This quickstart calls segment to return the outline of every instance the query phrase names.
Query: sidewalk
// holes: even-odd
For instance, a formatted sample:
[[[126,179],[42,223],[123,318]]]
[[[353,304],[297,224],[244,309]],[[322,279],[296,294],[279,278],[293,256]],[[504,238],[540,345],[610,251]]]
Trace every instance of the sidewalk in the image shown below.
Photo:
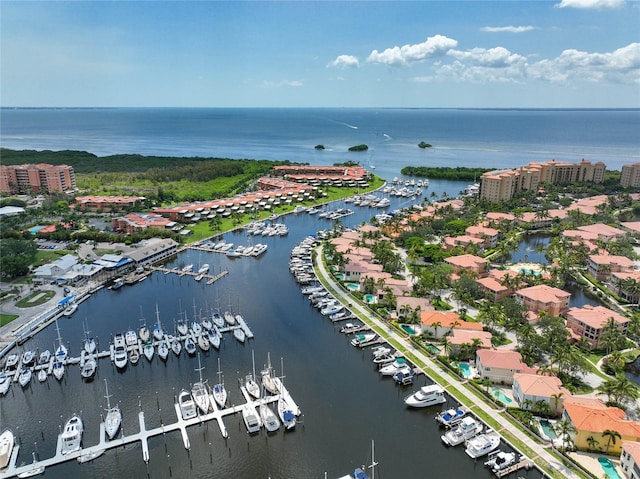
[[[479,409],[499,422],[502,428],[498,432],[507,431],[518,440],[526,444],[534,452],[536,456],[528,458],[535,462],[539,459],[543,460],[553,469],[557,471],[567,478],[574,479],[580,479],[580,476],[564,465],[560,460],[550,453],[540,444],[532,442],[530,437],[503,417],[504,410],[495,408],[482,397],[465,387],[462,381],[454,378],[437,363],[396,331],[370,313],[368,309],[356,302],[352,302],[349,293],[343,291],[340,286],[327,271],[321,257],[321,248],[315,248],[315,268],[317,276],[324,283],[329,285],[335,292],[336,298],[345,304],[352,303],[351,310],[376,330],[392,337],[397,344],[401,345],[400,352],[414,356],[426,367],[425,371],[431,370],[446,379],[447,383],[441,385],[456,399],[464,397],[473,402],[473,408]]]

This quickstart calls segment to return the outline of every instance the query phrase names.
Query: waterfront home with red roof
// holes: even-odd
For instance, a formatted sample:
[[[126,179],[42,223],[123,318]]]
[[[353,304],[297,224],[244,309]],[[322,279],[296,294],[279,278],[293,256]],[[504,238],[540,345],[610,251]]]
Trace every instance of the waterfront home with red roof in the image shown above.
[[[559,415],[562,413],[565,399],[571,395],[570,391],[563,387],[560,379],[554,376],[547,376],[538,374],[524,373],[513,373],[513,380],[512,390],[514,398],[522,409],[533,410],[538,401],[542,401],[548,404],[551,415]]]
[[[447,311],[421,310],[420,317],[423,331],[432,334],[434,338],[439,339],[446,335],[451,333],[456,329],[461,329],[482,332],[483,328],[482,324],[478,322],[468,322],[461,319],[458,313],[451,311]]]
[[[349,255],[345,255],[345,260],[349,260],[339,271],[345,276],[342,278],[346,281],[360,282],[362,275],[366,275],[375,272],[382,272],[383,266],[369,261],[361,256]]]
[[[640,270],[635,270],[630,272],[614,272],[611,276],[611,281],[608,285],[611,290],[626,300],[632,302],[636,302],[640,301],[640,291],[635,291],[632,281],[636,283],[640,284]]]
[[[620,454],[625,441],[640,441],[640,422],[628,420],[625,413],[622,409],[607,406],[598,399],[586,404],[575,397],[565,399],[563,417],[575,428],[576,432],[572,434],[572,441],[579,450],[591,450],[591,437],[597,441],[595,449],[612,454]],[[610,436],[603,434],[607,431],[616,431],[621,437],[614,442]]]
[[[474,273],[480,276],[484,275],[486,271],[486,267],[488,263],[486,259],[470,254],[462,254],[464,255],[453,256],[445,259],[445,262],[453,266],[454,270],[454,273],[458,274],[464,271]]]
[[[640,442],[632,441],[622,441],[622,451],[620,457],[620,466],[627,479],[640,479]]]
[[[513,384],[513,375],[519,373],[536,374],[537,368],[528,367],[523,361],[520,353],[514,350],[498,349],[479,349],[476,354],[476,366],[478,373],[482,379],[490,379],[493,383],[510,385]]]
[[[120,210],[128,208],[132,208],[146,200],[146,197],[132,196],[90,196],[79,196],[75,198],[75,207],[82,211],[103,209],[101,210],[109,209]]]
[[[396,301],[396,316],[400,321],[408,316],[408,311],[415,311],[419,312],[426,311],[433,311],[433,307],[428,299],[424,298],[408,296],[399,296]]]
[[[515,216],[509,213],[493,212],[489,212],[485,215],[485,219],[490,222],[500,222],[505,221],[511,223],[515,222]]]
[[[638,222],[624,222],[620,223],[620,228],[636,237],[640,235],[640,221],[636,221]]]
[[[612,317],[616,325],[623,335],[626,334],[629,323],[629,318],[602,306],[586,305],[580,308],[574,306],[568,310],[566,316],[567,320],[566,325],[575,335],[585,339],[589,344],[591,349],[596,349],[600,347],[608,322]]]
[[[496,229],[488,227],[480,226],[469,226],[465,231],[466,235],[472,237],[482,239],[485,247],[491,247],[495,246],[500,238],[500,232]]]
[[[590,255],[588,259],[587,268],[588,274],[598,280],[603,281],[609,280],[612,272],[632,272],[635,268],[635,263],[627,257],[615,255]]]
[[[453,329],[448,337],[449,344],[451,345],[451,354],[454,355],[458,353],[465,345],[472,345],[477,340],[479,340],[479,348],[491,348],[492,334],[487,331],[467,329],[461,329],[457,327]]]
[[[564,230],[562,233],[563,237],[568,240],[572,240],[577,244],[580,242],[596,242],[599,238],[598,234],[594,232],[590,232],[579,230]]]
[[[512,292],[512,290],[503,285],[499,280],[492,276],[486,276],[488,277],[476,279],[476,283],[478,283],[483,291],[486,298],[491,300],[495,302],[500,301],[510,296]]]
[[[464,249],[472,245],[477,246],[478,250],[480,251],[484,250],[485,240],[478,238],[466,235],[459,235],[461,236],[449,237],[444,237],[443,248],[446,251],[450,251],[457,247],[460,247]]]
[[[614,240],[619,237],[623,237],[627,235],[627,233],[620,229],[609,226],[605,224],[600,223],[598,224],[589,225],[585,226],[581,226],[577,228],[578,230],[593,234],[596,234],[598,239],[609,242]]]
[[[558,316],[566,311],[571,294],[563,290],[545,285],[538,285],[522,289],[515,292],[515,298],[518,302],[526,307],[530,311],[537,313],[544,312],[552,316]]]
[[[112,219],[112,230],[129,235],[130,235],[139,230],[143,230],[149,228],[153,228],[164,229],[174,224],[171,220],[155,213],[130,213],[122,217]]]
[[[608,195],[599,195],[577,200],[567,207],[567,211],[577,210],[585,214],[590,216],[595,215],[598,211],[598,207],[608,202]]]

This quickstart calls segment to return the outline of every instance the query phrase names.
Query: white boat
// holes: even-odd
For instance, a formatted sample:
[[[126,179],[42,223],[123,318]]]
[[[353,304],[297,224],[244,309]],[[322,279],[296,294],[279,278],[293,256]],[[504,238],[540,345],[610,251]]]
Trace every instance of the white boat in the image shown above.
[[[0,396],[4,396],[8,391],[10,387],[11,383],[11,379],[3,372],[0,372]]]
[[[199,375],[199,381],[193,384],[191,390],[192,396],[194,401],[203,414],[207,414],[210,409],[210,400],[206,384],[206,380],[203,380],[202,375],[203,366],[201,364],[200,356],[198,353],[198,362],[199,366],[196,370],[198,371]]]
[[[378,365],[382,365],[390,363],[394,361],[398,358],[397,357],[395,353],[393,354],[387,354],[376,357],[373,359],[373,363]]]
[[[235,325],[236,321],[234,315],[229,311],[225,311],[224,314],[224,318],[225,320],[230,326]]]
[[[83,430],[83,424],[81,418],[75,414],[69,418],[65,424],[61,437],[61,454],[66,455],[76,451],[80,450]]]
[[[400,358],[396,358],[393,362],[386,364],[379,369],[379,373],[384,376],[392,376],[402,369],[407,367],[407,363],[405,358],[401,357]]]
[[[440,423],[441,425],[449,427],[454,425],[461,421],[466,415],[467,411],[463,409],[457,408],[459,409],[449,409],[440,413],[436,414],[436,421]]]
[[[48,349],[46,350],[41,352],[39,356],[38,363],[40,365],[48,365],[50,361],[51,357],[51,353]]]
[[[233,334],[235,338],[236,339],[240,342],[244,344],[246,337],[244,330],[240,327],[235,327],[237,328],[233,329]]]
[[[27,350],[22,354],[21,359],[21,364],[24,366],[30,366],[35,363],[36,357],[35,351]]]
[[[153,357],[155,349],[153,343],[154,342],[148,341],[143,346],[143,353],[145,357],[146,357],[148,361],[151,361]]]
[[[126,332],[125,337],[125,341],[127,346],[133,346],[138,344],[138,337],[135,331],[130,329]]]
[[[216,326],[214,324],[214,327],[212,331],[210,331],[208,336],[210,344],[216,349],[219,349],[221,340],[221,335],[218,330]]]
[[[161,325],[159,317],[159,313],[157,303],[156,306],[156,313],[157,321],[155,325],[154,323],[153,330],[153,337],[158,341],[162,340],[164,337],[164,332]]]
[[[224,327],[225,321],[224,317],[219,313],[221,312],[213,312],[212,315],[212,320],[215,325],[219,328],[220,328]]]
[[[63,362],[59,361],[55,361],[53,365],[53,369],[52,371],[55,378],[59,381],[61,380],[64,375],[65,371],[65,367]]]
[[[125,282],[122,278],[117,278],[113,283],[111,287],[109,287],[113,290],[116,290],[124,286]]]
[[[330,316],[334,314],[336,314],[342,311],[343,311],[344,307],[342,305],[338,304],[334,304],[320,310],[321,314],[325,316]]]
[[[48,377],[47,372],[45,369],[40,369],[38,372],[37,377],[39,382],[43,382],[46,381],[47,377]]]
[[[93,355],[89,355],[85,357],[84,363],[81,369],[81,374],[82,378],[87,380],[92,379],[96,372],[97,363]]]
[[[177,357],[178,356],[180,355],[182,349],[182,345],[179,339],[178,338],[174,338],[171,344],[171,349]]]
[[[466,441],[466,446],[465,453],[474,460],[488,454],[498,448],[500,444],[500,437],[498,433],[494,432],[489,432],[487,433],[478,435]]]
[[[356,337],[351,340],[351,344],[356,347],[365,347],[363,346],[372,341],[377,337],[376,333],[372,332],[361,333],[356,335]]]
[[[399,370],[393,375],[393,379],[399,384],[404,385],[408,385],[413,383],[413,380],[416,374],[416,370],[406,365],[405,367]]]
[[[198,346],[205,352],[209,350],[211,346],[209,339],[209,334],[207,331],[203,331],[197,338]]]
[[[18,381],[20,385],[24,388],[28,385],[32,377],[32,369],[28,367],[23,367],[20,372],[18,377]]]
[[[20,360],[20,356],[17,354],[12,354],[7,357],[7,359],[5,363],[5,368],[9,370],[16,368]]]
[[[220,369],[220,360],[218,357],[218,384],[215,384],[213,388],[213,397],[215,401],[220,407],[220,408],[224,408],[227,400],[227,392],[224,385],[223,377],[222,372]]]
[[[277,431],[280,427],[280,422],[277,416],[268,404],[264,403],[259,406],[260,417],[263,424],[265,428],[268,432],[273,432]]]
[[[181,413],[182,419],[187,420],[197,416],[197,411],[195,403],[190,393],[183,389],[180,393],[178,397],[178,403]]]
[[[267,367],[261,371],[261,381],[263,386],[266,390],[272,394],[279,394],[278,384],[275,380],[271,366],[269,360]]]
[[[282,395],[278,399],[277,403],[278,413],[280,419],[286,430],[289,430],[295,428],[296,422],[296,417],[294,413],[289,406],[287,402]]]
[[[261,425],[260,418],[257,413],[254,406],[246,405],[242,409],[242,417],[248,432],[251,434],[259,432]]]
[[[268,247],[268,245],[260,243],[259,243],[255,245],[254,246],[251,255],[255,257],[259,256],[267,251]]]
[[[138,346],[132,348],[129,352],[129,361],[133,364],[137,364],[139,360],[140,356],[140,352],[139,351]]]
[[[260,387],[256,380],[255,365],[254,353],[252,350],[252,373],[245,376],[244,384],[245,388],[251,397],[258,399],[261,395]]]
[[[193,264],[186,264],[181,270],[182,274],[183,273],[191,272],[193,269]]]
[[[86,353],[91,355],[95,353],[96,351],[96,343],[94,338],[89,335],[90,331],[89,331],[85,329],[85,339],[83,344],[83,348]],[[83,328],[84,330],[84,326],[83,324]],[[134,335],[135,337],[135,332]]]
[[[146,325],[144,318],[141,318],[141,325],[138,332],[141,342],[144,343],[148,342],[150,338],[150,332]]]
[[[11,457],[14,445],[14,441],[15,439],[13,433],[7,428],[0,436],[0,470],[1,470],[7,467]]]
[[[180,336],[186,336],[188,333],[188,326],[185,321],[181,320],[178,320],[177,325],[177,330]]]
[[[500,450],[489,454],[489,458],[484,464],[485,466],[490,468],[496,474],[503,470],[508,468],[513,465],[517,461],[518,457],[515,452],[507,452]]]
[[[165,340],[163,338],[158,344],[158,355],[162,361],[166,361],[169,353],[169,348]]]
[[[201,319],[201,324],[204,330],[209,331],[212,329],[212,322],[211,318],[210,318],[205,315],[203,315]]]
[[[483,424],[471,416],[467,416],[460,421],[457,426],[456,426],[441,436],[441,440],[447,445],[452,446],[456,446],[463,443],[483,431]]]
[[[426,407],[439,404],[446,402],[446,398],[444,394],[444,389],[440,386],[436,384],[422,386],[419,390],[408,396],[403,400],[407,406],[419,408],[420,407]]]
[[[107,405],[105,421],[105,432],[109,440],[113,439],[117,433],[120,428],[122,419],[121,410],[117,405],[112,407],[110,403],[110,396],[108,390],[107,380],[105,378],[105,389],[106,393],[105,397],[107,400]]]
[[[369,475],[365,471],[366,467],[364,466],[356,468],[352,474],[342,476],[337,479],[369,479]],[[374,459],[374,441],[372,441],[371,448],[371,464],[367,467],[373,471],[371,478],[373,478],[375,473],[375,468],[378,463]]]
[[[191,336],[192,335],[188,335],[185,340],[184,347],[187,353],[191,356],[195,354],[197,349],[196,345]]]
[[[191,324],[191,330],[194,336],[197,337],[202,333],[202,327],[199,322],[198,323],[195,319]]]
[[[59,361],[64,362],[66,359],[68,352],[66,347],[63,343],[61,338],[58,324],[57,319],[55,322],[58,339],[58,348],[57,348],[55,353],[56,361]]]
[[[375,347],[371,349],[372,358],[374,358],[389,354],[390,354],[392,350],[388,347],[384,345],[380,345]]]
[[[204,263],[198,270],[198,274],[205,274],[209,271],[210,267],[211,266],[207,263]]]

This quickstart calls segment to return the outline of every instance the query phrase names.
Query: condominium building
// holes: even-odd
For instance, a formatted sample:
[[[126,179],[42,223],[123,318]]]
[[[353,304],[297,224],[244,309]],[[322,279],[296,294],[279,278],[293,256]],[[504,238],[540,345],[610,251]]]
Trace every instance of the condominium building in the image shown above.
[[[0,192],[7,193],[14,193],[37,192],[42,193],[63,192],[75,189],[76,185],[73,167],[66,165],[34,164],[25,164],[23,165],[0,165]]]
[[[637,188],[640,187],[640,162],[632,164],[623,165],[621,173],[621,178],[620,183],[622,187],[633,187]]]
[[[601,162],[592,163],[584,159],[578,163],[568,163],[551,160],[543,163],[533,162],[515,169],[499,170],[484,173],[481,177],[480,197],[494,202],[511,200],[517,191],[536,190],[541,183],[550,183],[557,184],[582,182],[603,183],[607,165]]]

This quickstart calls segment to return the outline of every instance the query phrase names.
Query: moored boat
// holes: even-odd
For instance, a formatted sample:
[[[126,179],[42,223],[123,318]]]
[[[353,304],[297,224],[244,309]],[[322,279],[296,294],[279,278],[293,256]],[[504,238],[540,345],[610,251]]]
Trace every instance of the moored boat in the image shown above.
[[[282,395],[278,399],[277,404],[278,412],[280,419],[286,430],[290,430],[296,427],[296,417],[294,413],[289,406],[287,402]]]
[[[105,378],[105,390],[106,394],[105,397],[107,400],[107,413],[105,419],[105,432],[109,440],[113,439],[117,433],[120,428],[122,419],[121,410],[117,405],[112,407],[110,403],[110,396],[108,390],[107,380]]]
[[[113,357],[114,363],[118,369],[122,369],[126,367],[128,361],[128,357],[124,335],[118,332],[114,337],[114,343],[113,345],[114,349],[114,353]]]
[[[223,375],[220,369],[220,360],[218,357],[218,384],[215,384],[213,388],[213,397],[215,401],[220,407],[220,408],[224,408],[225,404],[227,400],[227,392],[224,385]]]
[[[185,340],[184,347],[189,356],[195,355],[197,349],[196,345],[191,336],[192,335],[188,335]]]
[[[249,434],[258,433],[261,427],[261,422],[259,417],[254,407],[247,404],[242,409],[242,417]]]
[[[47,377],[48,377],[47,372],[45,369],[40,369],[38,372],[37,377],[39,382],[43,382],[46,381]]]
[[[508,468],[513,465],[517,461],[518,457],[515,452],[508,452],[499,450],[489,454],[489,458],[484,464],[485,466],[490,468],[496,474],[503,470]]]
[[[153,343],[154,342],[148,341],[143,346],[143,353],[149,362],[150,361],[152,360],[155,350]]]
[[[280,422],[277,416],[268,404],[264,403],[259,406],[260,417],[265,428],[269,432],[273,432],[277,431],[280,427]]]
[[[240,343],[244,343],[246,338],[246,335],[244,331],[241,327],[237,327],[233,329],[233,334],[235,339],[239,341]]]
[[[137,364],[139,360],[140,356],[140,353],[138,347],[133,347],[129,352],[129,361],[133,364]]]
[[[20,360],[20,356],[19,355],[14,353],[15,354],[10,354],[7,358],[5,363],[5,367],[7,370],[11,370],[16,368]]]
[[[476,459],[486,455],[498,448],[500,444],[500,437],[498,433],[492,432],[493,431],[478,435],[466,441],[466,446],[465,453],[473,459]]]
[[[61,380],[64,375],[65,371],[65,367],[63,362],[61,361],[55,361],[53,365],[53,369],[52,371],[55,378],[59,381]]]
[[[88,380],[92,379],[96,373],[97,363],[93,355],[89,355],[84,359],[84,363],[81,369],[81,375],[83,379]]]
[[[0,372],[0,396],[4,396],[8,391],[10,387],[11,383],[11,379],[3,372]]]
[[[201,365],[200,356],[198,353],[198,362],[199,366],[197,370],[199,374],[199,381],[193,384],[191,389],[191,393],[194,401],[197,406],[203,414],[207,414],[210,409],[210,402],[209,395],[206,383],[206,380],[203,380],[202,375],[203,366]]]
[[[386,364],[379,369],[379,373],[384,376],[393,376],[402,369],[407,367],[407,363],[405,358],[399,357],[392,362]]]
[[[21,364],[24,366],[30,366],[34,364],[35,364],[36,356],[35,352],[30,350],[26,350],[22,355],[21,360]]]
[[[51,357],[51,353],[49,349],[42,351],[39,356],[38,363],[38,365],[45,365],[49,364]]]
[[[20,371],[18,378],[19,383],[23,388],[27,386],[31,380],[32,376],[32,369],[29,367],[23,367]]]
[[[436,384],[424,386],[417,391],[408,396],[404,400],[405,404],[410,407],[414,407],[418,408],[422,407],[426,407],[439,404],[446,402],[446,398],[444,394],[444,389],[440,386]]]
[[[158,355],[162,361],[166,361],[169,353],[169,348],[165,340],[164,339],[158,342]]]
[[[356,347],[365,347],[363,346],[372,341],[377,337],[376,333],[372,332],[367,332],[365,333],[357,334],[356,337],[351,340],[351,344]]]
[[[66,455],[76,451],[80,450],[83,430],[83,423],[81,418],[77,414],[73,414],[66,422],[61,437],[61,454]]]
[[[451,426],[460,422],[467,412],[466,410],[458,408],[459,409],[449,409],[437,414],[435,420],[444,426]]]
[[[11,458],[15,440],[14,435],[8,428],[0,435],[0,470],[6,468]]]
[[[471,416],[467,416],[460,421],[457,426],[454,427],[441,436],[441,440],[447,445],[452,446],[456,446],[462,443],[483,431],[483,424]]]
[[[180,393],[178,397],[178,404],[180,409],[181,415],[184,420],[190,419],[197,416],[197,411],[195,403],[190,393],[183,389]]]

